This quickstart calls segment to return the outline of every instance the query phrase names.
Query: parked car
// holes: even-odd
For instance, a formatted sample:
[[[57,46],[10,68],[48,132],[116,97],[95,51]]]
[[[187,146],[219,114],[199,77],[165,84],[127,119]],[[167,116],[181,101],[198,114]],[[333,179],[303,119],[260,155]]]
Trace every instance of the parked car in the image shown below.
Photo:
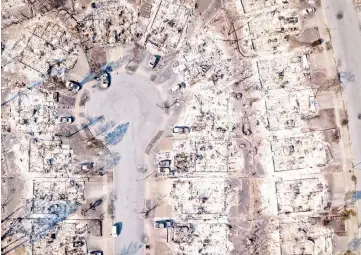
[[[175,126],[173,129],[173,133],[184,134],[185,134],[189,133],[191,129],[189,128],[191,127],[185,126]]]
[[[101,250],[96,250],[95,251],[91,251],[90,250],[89,255],[103,255],[103,251]]]
[[[186,84],[183,82],[181,83],[179,83],[174,85],[170,87],[170,91],[173,93],[174,93],[180,90],[181,89],[182,89],[186,88]]]
[[[161,219],[163,220],[158,220],[154,221],[154,228],[157,229],[169,228],[173,227],[174,223],[175,222],[171,219]]]
[[[87,163],[82,163],[81,166],[81,170],[89,170],[94,168],[94,162],[85,162]]]
[[[75,121],[75,117],[71,116],[64,116],[59,118],[60,123],[71,123]]]
[[[301,11],[301,15],[304,16],[306,16],[314,14],[316,12],[316,8],[312,7],[308,8],[306,8]]]
[[[148,63],[148,68],[150,69],[154,69],[158,64],[161,58],[162,57],[158,55],[155,55],[151,56],[151,57]]]
[[[105,89],[109,87],[111,82],[111,77],[109,73],[108,72],[104,72],[101,77],[100,82],[101,80],[100,86]]]
[[[67,89],[73,92],[78,92],[82,87],[80,83],[79,82],[71,81],[67,81],[66,83],[66,87],[69,88]]]
[[[171,165],[171,160],[166,159],[164,160],[160,160],[159,162],[159,166],[162,167],[170,167]]]
[[[115,223],[112,228],[112,236],[114,237],[119,236],[122,230],[122,222],[117,222],[119,223]]]

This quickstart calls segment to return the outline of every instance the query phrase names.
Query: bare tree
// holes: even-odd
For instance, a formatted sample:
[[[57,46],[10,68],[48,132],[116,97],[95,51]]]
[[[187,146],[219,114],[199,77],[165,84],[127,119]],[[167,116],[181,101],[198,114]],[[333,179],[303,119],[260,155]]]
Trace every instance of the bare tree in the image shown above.
[[[144,207],[139,213],[143,215],[144,219],[150,218],[149,217],[151,212],[157,208],[165,203],[164,199],[165,195],[161,196],[160,196],[154,200],[149,200],[145,201],[144,206]]]

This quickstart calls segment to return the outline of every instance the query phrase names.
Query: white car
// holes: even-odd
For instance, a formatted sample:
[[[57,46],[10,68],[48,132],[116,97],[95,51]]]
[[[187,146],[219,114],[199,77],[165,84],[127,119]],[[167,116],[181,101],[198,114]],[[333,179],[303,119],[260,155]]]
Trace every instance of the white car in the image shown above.
[[[186,84],[183,82],[181,83],[179,83],[172,86],[170,88],[171,93],[174,93],[180,90],[181,89],[186,88]]]
[[[148,68],[150,69],[152,69],[157,68],[155,67],[159,64],[161,57],[160,55],[152,55],[150,58],[149,62],[148,63]]]
[[[115,237],[119,236],[122,230],[122,222],[118,222],[118,223],[113,224],[112,229],[112,236]]]
[[[92,162],[85,162],[87,163],[82,163],[81,166],[81,170],[85,170],[83,171],[88,170],[95,168],[94,167],[94,163]]]
[[[74,122],[75,118],[76,117],[70,116],[64,116],[59,118],[60,123],[70,123]]]
[[[69,88],[67,89],[73,92],[76,92],[80,90],[81,88],[81,86],[77,83],[71,81],[67,81],[66,83],[66,87]]]
[[[148,67],[149,69],[153,69],[155,66],[155,64],[157,60],[156,56],[152,55],[150,58],[150,59],[148,63]]]
[[[190,132],[190,127],[186,126],[175,126],[173,129],[173,133],[184,134],[186,134]]]
[[[106,87],[107,89],[110,85],[110,74],[106,72],[104,72],[101,77],[101,82],[100,86],[105,89]]]

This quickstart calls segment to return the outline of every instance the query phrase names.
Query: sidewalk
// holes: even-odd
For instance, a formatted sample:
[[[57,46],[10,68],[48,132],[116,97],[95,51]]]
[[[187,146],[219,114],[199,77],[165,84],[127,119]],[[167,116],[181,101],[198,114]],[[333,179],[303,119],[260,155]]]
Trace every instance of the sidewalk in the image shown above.
[[[343,88],[342,95],[344,100],[344,104],[347,110],[349,134],[352,153],[348,153],[352,162],[345,171],[345,178],[347,178],[347,183],[348,187],[345,191],[353,191],[361,190],[360,179],[361,181],[361,171],[353,169],[353,166],[361,162],[361,138],[360,134],[361,126],[361,121],[358,117],[361,112],[361,106],[360,102],[361,94],[361,53],[359,45],[361,40],[360,28],[361,16],[359,11],[357,14],[353,1],[341,0],[336,1],[330,0],[323,0],[322,2],[326,20],[332,41],[334,55],[338,71],[342,74],[346,74],[345,78],[341,78]],[[347,241],[347,245],[350,245],[353,238],[360,238],[360,234],[359,226],[361,219],[361,200],[356,202],[358,217],[353,217],[351,221],[348,221],[348,230],[351,232]],[[352,182],[351,178],[355,174],[357,181],[357,186]],[[343,15],[341,19],[338,17],[339,12]],[[361,254],[360,250],[357,254]]]
[[[102,179],[103,194],[108,194],[102,204],[103,213],[102,226],[102,237],[91,236],[87,237],[91,247],[97,247],[97,249],[101,249],[105,254],[115,254],[114,249],[114,240],[111,234],[113,222],[113,215],[109,211],[109,206],[113,197],[112,198],[113,182],[113,169],[111,172],[103,176]],[[75,95],[75,107],[73,113],[75,119],[74,124],[76,124],[79,129],[83,128],[81,126],[86,120],[83,115],[85,110],[85,106],[79,106],[82,97],[85,92],[86,91],[90,92],[95,83],[94,79],[84,84],[82,89]],[[68,79],[76,80],[80,81],[88,74],[89,70],[85,56],[83,53],[81,53],[77,64],[68,77]]]
[[[330,89],[322,90],[323,93],[327,93],[333,102],[335,110],[335,117],[337,126],[339,130],[342,141],[340,144],[340,151],[342,154],[342,159],[344,182],[344,192],[346,193],[354,190],[354,184],[351,179],[352,173],[349,171],[352,166],[351,149],[351,145],[348,127],[341,124],[343,116],[347,115],[345,105],[347,98],[344,97],[341,85],[337,85],[338,69],[339,61],[335,59],[334,44],[335,44],[327,24],[325,14],[323,9],[319,8],[313,17],[308,18],[305,23],[305,27],[308,28],[317,27],[319,36],[324,42],[319,47],[320,51],[311,55],[311,66],[314,72],[319,72],[325,75],[325,81],[334,81],[335,84]],[[348,249],[348,245],[353,239],[359,235],[358,227],[359,223],[358,218],[354,217],[350,220],[346,221],[346,230],[349,234],[346,236],[335,236],[334,240],[335,244],[335,251],[346,250]]]

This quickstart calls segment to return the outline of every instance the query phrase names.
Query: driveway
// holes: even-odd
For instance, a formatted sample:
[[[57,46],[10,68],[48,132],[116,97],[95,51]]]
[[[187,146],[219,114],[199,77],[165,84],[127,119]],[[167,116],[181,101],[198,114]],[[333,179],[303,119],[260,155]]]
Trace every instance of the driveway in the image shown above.
[[[130,75],[120,71],[112,72],[112,84],[108,89],[104,90],[96,87],[90,95],[90,99],[86,105],[86,115],[93,117],[104,115],[106,122],[113,121],[118,125],[129,123],[128,128],[122,140],[117,144],[107,146],[111,151],[120,153],[121,157],[120,163],[114,168],[114,174],[115,217],[114,222],[123,222],[122,234],[114,239],[115,245],[115,254],[143,254],[142,241],[142,237],[144,233],[144,220],[142,215],[137,213],[143,209],[144,203],[144,181],[140,180],[144,178],[144,174],[138,171],[138,166],[144,164],[144,154],[146,146],[157,132],[162,123],[164,111],[155,105],[162,103],[161,98],[151,81],[136,74]]]

